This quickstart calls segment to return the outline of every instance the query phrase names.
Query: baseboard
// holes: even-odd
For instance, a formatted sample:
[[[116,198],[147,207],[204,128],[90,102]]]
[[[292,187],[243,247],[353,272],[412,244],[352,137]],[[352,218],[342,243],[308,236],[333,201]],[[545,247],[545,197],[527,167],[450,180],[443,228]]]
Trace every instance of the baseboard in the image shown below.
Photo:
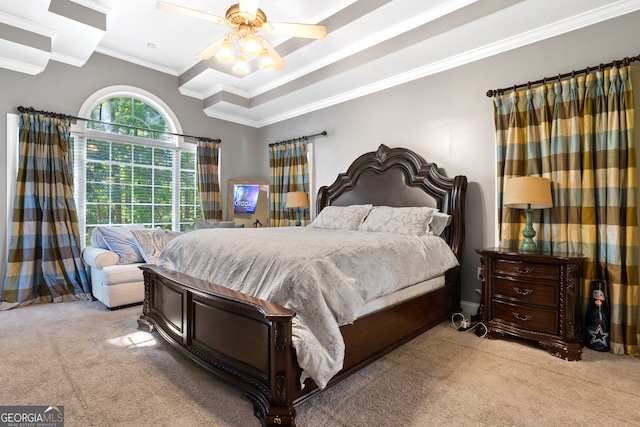
[[[479,307],[479,303],[472,302],[466,301],[461,301],[460,304],[463,312],[469,319],[471,315],[476,315]]]

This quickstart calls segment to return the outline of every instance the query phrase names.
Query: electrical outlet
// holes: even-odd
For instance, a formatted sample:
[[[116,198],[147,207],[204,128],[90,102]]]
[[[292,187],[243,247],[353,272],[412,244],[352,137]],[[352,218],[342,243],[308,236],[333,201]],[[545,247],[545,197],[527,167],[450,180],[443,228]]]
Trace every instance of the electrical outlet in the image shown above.
[[[477,278],[478,280],[482,280],[482,267],[477,267]]]

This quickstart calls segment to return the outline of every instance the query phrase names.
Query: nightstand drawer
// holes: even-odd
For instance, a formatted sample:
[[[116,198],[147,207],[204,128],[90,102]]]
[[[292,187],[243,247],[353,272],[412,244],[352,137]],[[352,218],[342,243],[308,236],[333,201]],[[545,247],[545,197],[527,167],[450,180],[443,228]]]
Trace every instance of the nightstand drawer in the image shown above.
[[[494,277],[494,297],[508,300],[512,302],[530,304],[543,306],[555,309],[558,305],[558,288],[557,284],[551,284],[529,283],[522,281],[510,280],[506,278]]]
[[[541,264],[518,261],[512,261],[504,259],[496,259],[493,270],[493,274],[499,274],[510,275],[525,278],[534,278],[537,280],[547,280],[557,282],[560,278],[560,270],[558,265],[548,264]]]
[[[557,309],[552,311],[539,308],[529,307],[494,300],[492,303],[493,307],[493,320],[512,325],[530,331],[536,331],[555,335],[558,334],[558,326],[559,322]]]

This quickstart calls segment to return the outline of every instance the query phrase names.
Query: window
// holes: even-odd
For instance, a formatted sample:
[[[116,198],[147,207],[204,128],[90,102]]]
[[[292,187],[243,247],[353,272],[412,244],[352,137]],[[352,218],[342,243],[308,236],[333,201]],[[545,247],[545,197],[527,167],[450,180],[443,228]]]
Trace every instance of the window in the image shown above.
[[[107,96],[94,103],[84,117],[91,118],[74,135],[74,188],[78,211],[81,240],[89,246],[92,231],[96,226],[107,225],[142,224],[148,227],[157,227],[183,231],[193,223],[194,218],[202,218],[197,182],[196,159],[196,145],[190,144],[181,147],[172,122],[153,101],[134,94],[117,94],[117,96]]]

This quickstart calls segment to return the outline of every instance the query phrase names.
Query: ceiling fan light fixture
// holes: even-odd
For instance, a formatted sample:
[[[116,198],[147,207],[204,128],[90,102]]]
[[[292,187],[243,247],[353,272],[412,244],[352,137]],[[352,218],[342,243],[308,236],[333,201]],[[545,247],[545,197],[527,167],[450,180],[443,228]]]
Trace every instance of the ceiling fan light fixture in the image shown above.
[[[245,74],[249,72],[249,67],[244,54],[239,52],[237,60],[234,66],[234,71],[241,74]]]
[[[260,64],[261,69],[269,69],[273,68],[275,64],[273,60],[269,54],[267,50],[263,50],[260,54],[260,60],[261,66]]]
[[[264,11],[259,8],[260,0],[239,0],[239,3],[231,5],[227,10],[224,18],[201,11],[187,8],[162,1],[157,2],[157,8],[229,26],[233,30],[224,37],[219,39],[200,52],[195,55],[202,60],[208,60],[214,56],[222,61],[233,62],[235,53],[239,53],[233,68],[236,74],[245,74],[251,70],[245,58],[260,55],[260,68],[279,70],[284,68],[286,64],[282,57],[265,38],[260,35],[255,35],[263,31],[269,34],[291,37],[301,37],[313,39],[326,39],[327,31],[326,26],[322,25],[294,23],[278,23],[268,22]]]
[[[247,34],[244,38],[244,46],[243,51],[246,55],[251,56],[259,55],[262,50],[262,47],[260,43],[257,39],[255,35],[251,34]]]
[[[231,62],[234,60],[233,47],[231,40],[227,39],[223,40],[223,45],[219,52],[215,55],[221,60],[227,62]]]

